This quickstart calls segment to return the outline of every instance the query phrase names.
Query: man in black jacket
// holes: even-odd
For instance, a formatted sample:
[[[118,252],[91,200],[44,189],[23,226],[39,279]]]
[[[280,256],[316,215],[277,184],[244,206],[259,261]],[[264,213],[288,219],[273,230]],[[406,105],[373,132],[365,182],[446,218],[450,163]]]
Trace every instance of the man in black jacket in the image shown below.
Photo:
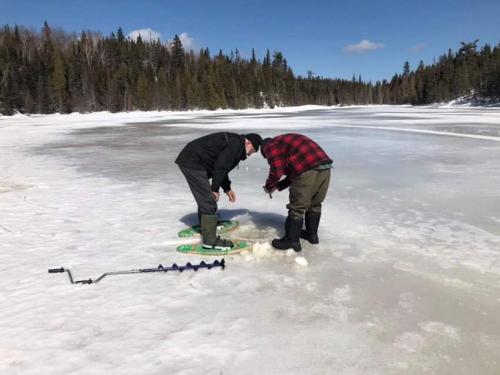
[[[185,177],[198,206],[198,214],[201,226],[202,246],[208,249],[226,250],[234,246],[232,242],[221,238],[216,235],[217,221],[217,202],[219,198],[219,191],[221,187],[227,195],[230,202],[235,202],[236,194],[231,188],[231,182],[227,174],[240,163],[239,162],[258,150],[263,139],[257,134],[252,133],[244,135],[227,132],[217,132],[194,140],[187,144],[177,157],[176,161]]]

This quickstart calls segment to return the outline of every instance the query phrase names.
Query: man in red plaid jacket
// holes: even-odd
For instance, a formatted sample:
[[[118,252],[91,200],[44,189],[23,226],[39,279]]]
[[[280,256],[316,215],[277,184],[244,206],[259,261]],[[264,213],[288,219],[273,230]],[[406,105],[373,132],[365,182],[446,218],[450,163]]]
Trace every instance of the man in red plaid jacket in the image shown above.
[[[276,190],[280,191],[290,187],[288,210],[288,216],[285,223],[285,236],[280,239],[273,239],[272,246],[281,250],[292,248],[296,251],[301,251],[300,237],[307,239],[310,243],[315,244],[319,243],[317,232],[321,215],[321,205],[325,198],[328,190],[330,178],[330,171],[333,162],[318,144],[306,136],[295,133],[290,133],[271,138],[263,139],[261,150],[263,157],[267,159],[270,167],[269,175],[264,188],[265,192],[270,194]],[[305,231],[302,230],[305,215]]]

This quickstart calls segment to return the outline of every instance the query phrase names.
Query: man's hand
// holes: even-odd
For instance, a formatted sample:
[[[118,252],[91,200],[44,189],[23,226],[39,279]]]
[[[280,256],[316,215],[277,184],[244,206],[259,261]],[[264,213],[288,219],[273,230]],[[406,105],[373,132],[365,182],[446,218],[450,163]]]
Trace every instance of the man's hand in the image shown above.
[[[270,194],[272,194],[276,189],[276,187],[271,190],[267,189],[267,188],[264,184],[263,189],[265,192],[265,193]]]
[[[268,194],[270,198],[271,200],[272,198],[272,194],[276,189],[276,187],[271,190],[267,189],[265,185],[263,187],[264,192]]]
[[[281,191],[288,188],[291,184],[291,179],[288,177],[286,177],[286,178],[278,182],[277,187],[278,191]]]
[[[226,192],[227,195],[230,202],[234,203],[236,199],[236,195],[234,191],[232,190],[230,190]]]
[[[212,192],[214,200],[217,202],[218,202],[220,194],[219,192]]]

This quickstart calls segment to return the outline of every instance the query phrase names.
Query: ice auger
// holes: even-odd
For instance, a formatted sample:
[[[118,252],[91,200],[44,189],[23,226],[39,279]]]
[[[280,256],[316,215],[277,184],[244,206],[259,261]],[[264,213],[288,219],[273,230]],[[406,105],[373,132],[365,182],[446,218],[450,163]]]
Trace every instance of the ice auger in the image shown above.
[[[206,263],[202,261],[198,264],[191,264],[189,261],[187,264],[179,266],[175,263],[169,267],[165,267],[161,264],[155,268],[136,269],[121,271],[107,272],[103,274],[95,280],[91,279],[77,280],[75,281],[70,270],[62,267],[58,268],[49,269],[48,272],[51,273],[62,273],[67,272],[69,279],[72,284],[93,284],[97,283],[105,277],[109,275],[115,275],[128,274],[143,273],[162,272],[175,271],[182,272],[185,270],[192,270],[197,271],[201,268],[205,268],[210,269],[216,267],[221,267],[223,270],[225,267],[225,259],[217,260],[211,263]]]

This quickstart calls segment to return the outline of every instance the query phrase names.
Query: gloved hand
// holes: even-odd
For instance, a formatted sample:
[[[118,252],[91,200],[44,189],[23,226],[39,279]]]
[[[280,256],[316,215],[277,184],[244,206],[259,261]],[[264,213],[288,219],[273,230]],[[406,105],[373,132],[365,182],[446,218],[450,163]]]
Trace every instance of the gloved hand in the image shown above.
[[[272,193],[277,189],[275,188],[271,189],[273,190],[269,190],[264,184],[263,188],[264,192],[270,195],[269,196],[272,200]]]
[[[281,191],[287,188],[291,185],[291,179],[288,177],[278,182],[277,187],[278,191]]]

